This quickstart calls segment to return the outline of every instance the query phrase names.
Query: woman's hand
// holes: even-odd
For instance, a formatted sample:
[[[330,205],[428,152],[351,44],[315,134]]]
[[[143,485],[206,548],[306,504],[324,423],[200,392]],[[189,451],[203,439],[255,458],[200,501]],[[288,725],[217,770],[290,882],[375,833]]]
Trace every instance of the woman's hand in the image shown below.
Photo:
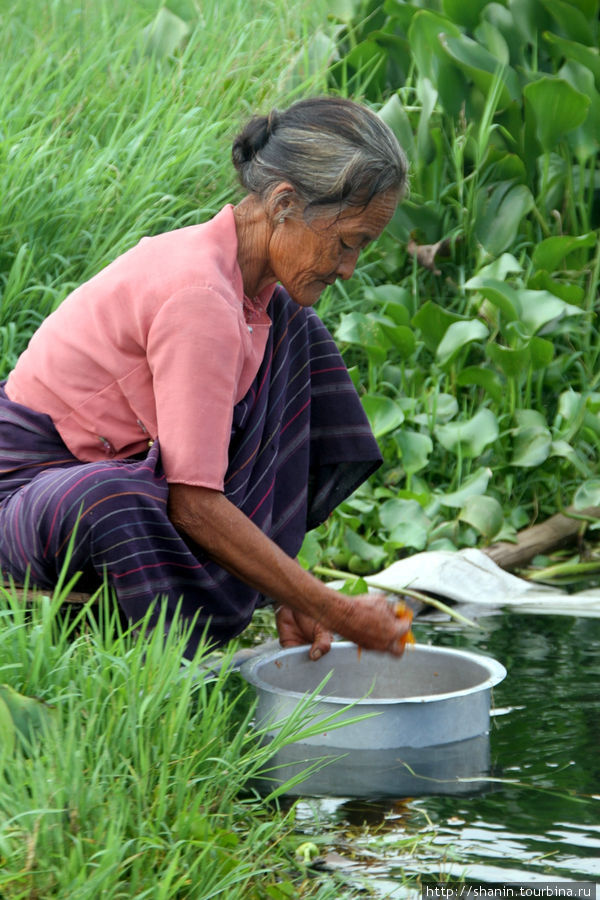
[[[336,621],[328,624],[345,638],[354,642],[365,649],[383,651],[399,656],[403,653],[412,621],[412,613],[408,609],[399,615],[395,612],[395,605],[390,603],[383,594],[370,593],[351,597],[339,595],[345,601],[342,605],[336,604]]]
[[[308,643],[312,644],[309,654],[311,659],[316,660],[329,651],[333,637],[332,633],[320,623],[308,615],[285,605],[279,605],[275,611],[275,617],[280,643],[283,648],[304,645]]]

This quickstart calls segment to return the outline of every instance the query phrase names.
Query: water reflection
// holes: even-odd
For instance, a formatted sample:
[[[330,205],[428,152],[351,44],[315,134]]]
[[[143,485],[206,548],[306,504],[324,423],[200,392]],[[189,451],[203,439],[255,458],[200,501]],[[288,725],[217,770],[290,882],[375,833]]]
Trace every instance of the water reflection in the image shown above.
[[[401,897],[406,893],[391,893],[390,885],[401,883],[405,875],[463,877],[476,881],[600,880],[600,620],[550,616],[530,616],[511,613],[485,619],[486,630],[480,634],[445,624],[416,625],[417,640],[486,653],[506,664],[508,677],[494,689],[495,709],[489,743],[492,790],[451,793],[438,792],[393,802],[371,794],[371,799],[332,798],[301,801],[297,809],[298,822],[309,828],[316,820],[321,834],[329,828],[334,844],[336,835],[352,829],[352,853],[355,860],[364,852],[362,872],[376,896]]]
[[[489,736],[485,734],[468,740],[420,748],[398,748],[379,750],[352,750],[341,756],[332,756],[332,746],[292,744],[279,751],[274,761],[276,766],[271,773],[270,779],[263,779],[267,788],[293,778],[321,759],[328,760],[287,792],[293,796],[336,796],[360,798],[420,796],[427,795],[480,793],[491,788],[486,777],[489,773],[490,757]]]

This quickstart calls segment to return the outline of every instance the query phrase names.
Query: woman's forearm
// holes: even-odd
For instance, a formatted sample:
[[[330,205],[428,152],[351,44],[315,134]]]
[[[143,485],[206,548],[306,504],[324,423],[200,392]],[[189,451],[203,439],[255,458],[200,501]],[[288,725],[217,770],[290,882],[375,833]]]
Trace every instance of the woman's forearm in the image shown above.
[[[182,485],[170,485],[169,516],[176,527],[183,531],[213,559],[229,572],[278,603],[283,603],[308,614],[320,621],[332,614],[338,595],[303,569],[271,540],[243,513],[221,493],[213,490]]]
[[[169,515],[174,525],[188,536],[222,567],[266,596],[308,615],[328,628],[366,647],[401,653],[401,647],[396,648],[407,629],[407,624],[397,619],[382,596],[365,596],[351,599],[329,588],[301,567],[272,541],[220,492],[200,487],[171,484],[169,496]]]

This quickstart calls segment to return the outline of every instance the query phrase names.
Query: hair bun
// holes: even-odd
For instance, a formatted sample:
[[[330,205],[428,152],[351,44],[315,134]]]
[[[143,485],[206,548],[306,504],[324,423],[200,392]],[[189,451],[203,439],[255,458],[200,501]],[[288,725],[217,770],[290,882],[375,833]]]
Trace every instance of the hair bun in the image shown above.
[[[251,119],[233,142],[232,151],[233,163],[237,169],[251,161],[267,142],[276,124],[273,120],[273,112],[268,116],[256,116]]]

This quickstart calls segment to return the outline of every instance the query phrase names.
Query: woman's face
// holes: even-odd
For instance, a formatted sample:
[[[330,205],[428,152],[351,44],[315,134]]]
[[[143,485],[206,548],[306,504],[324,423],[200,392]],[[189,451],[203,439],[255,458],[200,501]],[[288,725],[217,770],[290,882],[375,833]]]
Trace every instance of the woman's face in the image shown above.
[[[340,215],[322,214],[305,222],[300,212],[280,221],[276,217],[269,243],[269,260],[271,271],[297,304],[307,307],[314,305],[326,287],[338,278],[347,279],[353,274],[360,251],[379,236],[392,217],[398,201],[398,194],[395,190],[375,195],[365,208],[348,207]]]

